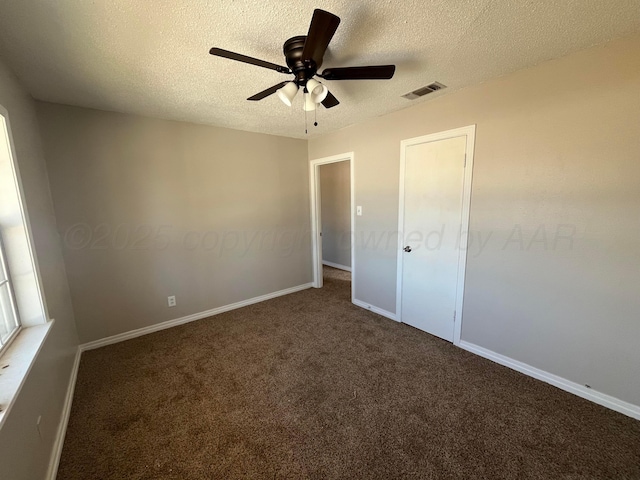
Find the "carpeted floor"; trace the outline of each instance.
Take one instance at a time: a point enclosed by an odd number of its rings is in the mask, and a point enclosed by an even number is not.
[[[346,479],[640,479],[640,423],[464,351],[420,331],[351,305],[349,274],[327,268],[324,288],[304,291],[83,354],[58,479]]]

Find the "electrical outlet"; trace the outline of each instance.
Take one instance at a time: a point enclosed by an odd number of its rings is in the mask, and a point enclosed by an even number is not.
[[[168,299],[168,305],[169,307],[173,307],[176,306],[176,297],[174,296],[169,296]]]

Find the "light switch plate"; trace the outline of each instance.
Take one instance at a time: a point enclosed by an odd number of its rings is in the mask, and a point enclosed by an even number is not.
[[[358,216],[362,216],[362,206],[357,206],[357,212],[356,212]]]

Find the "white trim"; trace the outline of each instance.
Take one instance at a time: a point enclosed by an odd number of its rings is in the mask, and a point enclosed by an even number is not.
[[[458,345],[461,340],[462,319],[467,246],[470,211],[471,193],[475,137],[475,124],[464,127],[404,140],[401,140],[399,188],[398,232],[400,241],[404,238],[403,234],[404,224],[405,182],[406,150],[408,146],[463,136],[466,136],[466,163],[464,171],[463,196],[460,236],[460,246],[458,264],[458,272],[456,292],[456,317],[454,324],[453,344]],[[397,255],[396,306],[396,317],[398,321],[402,321],[402,299],[403,245],[399,243]]]
[[[176,326],[191,322],[250,305],[310,288],[313,286],[311,282],[306,284],[300,285],[249,299],[197,313],[126,332],[87,343],[80,345],[80,349],[84,351],[98,348],[138,337]]]
[[[529,376],[537,379],[588,400],[633,418],[640,420],[640,406],[629,403],[558,376],[503,355],[497,353],[466,341],[459,341],[458,346],[463,349]]]
[[[454,324],[454,345],[458,345],[461,341],[461,336],[463,316],[463,302],[467,260],[468,240],[468,235],[470,218],[471,194],[474,158],[475,136],[476,125],[471,125],[459,130],[466,131],[466,140],[465,161],[462,208],[461,231],[458,265],[458,277],[456,307],[456,316]]]
[[[398,321],[395,314],[375,306],[369,304],[360,300],[354,299],[351,302],[355,305],[371,311],[375,313],[395,321]]]
[[[640,420],[640,407],[583,386],[484,348],[465,341],[459,341],[458,346],[465,350],[532,377],[550,384],[598,404],[636,419]],[[60,460],[70,414],[81,355],[83,351],[99,347],[98,342],[91,342],[78,347],[76,353],[62,412],[60,424],[59,424],[46,479],[55,480]],[[352,299],[353,304],[393,320],[398,320],[394,314],[356,299]],[[292,293],[303,289],[310,288],[312,283],[255,298],[274,297],[279,293],[284,292]],[[211,312],[220,309],[215,309],[195,315],[202,315],[190,321],[211,316]],[[256,303],[248,300],[246,304]],[[144,329],[140,329],[130,333],[139,332]],[[216,312],[221,313],[233,308]],[[239,304],[233,304],[226,307],[231,307]],[[109,341],[106,345],[116,342]],[[178,319],[171,322],[176,322],[183,319]],[[116,337],[110,337],[106,341]],[[123,338],[120,342],[129,338]],[[165,321],[162,325],[169,323]],[[181,322],[174,325],[185,323]]]
[[[320,165],[348,161],[350,162],[350,184],[351,258],[351,270],[352,274],[351,285],[351,298],[355,300],[355,285],[356,279],[355,256],[355,237],[354,233],[355,225],[355,156],[354,152],[348,152],[346,153],[310,160],[309,165],[310,198],[312,241],[313,283],[313,288],[321,288],[323,285],[322,272],[322,240],[320,236],[321,226],[321,215],[320,206],[321,204],[319,182],[319,173],[318,169]]]
[[[0,430],[8,417],[11,410],[50,332],[55,320],[51,319],[47,324],[20,328],[18,333],[3,351],[0,366],[8,365],[0,378],[0,404],[2,408],[0,412]]]
[[[308,283],[268,294],[198,313],[127,332],[80,345],[77,349],[65,398],[60,421],[57,432],[46,478],[48,480],[55,480],[61,456],[72,404],[79,366],[82,352],[109,345],[180,325],[264,301],[307,289],[312,287],[312,283]]]
[[[17,192],[21,214],[21,218],[26,234],[29,259],[33,269],[36,285],[36,290],[41,311],[41,317],[35,322],[31,319],[20,318],[22,327],[29,327],[48,323],[49,313],[45,296],[43,295],[42,280],[38,259],[35,254],[36,250],[27,206],[25,200],[24,190],[21,178],[13,137],[8,111],[0,104],[0,115],[5,124],[7,136],[6,141],[10,148],[10,165],[13,173],[15,185],[17,186]]]
[[[60,422],[57,430],[52,453],[47,474],[45,478],[48,480],[55,480],[57,475],[58,470],[70,415],[78,372],[82,350],[79,346],[76,353],[63,406]]]
[[[324,265],[338,269],[346,271],[351,272],[351,267],[323,260],[322,263]]]

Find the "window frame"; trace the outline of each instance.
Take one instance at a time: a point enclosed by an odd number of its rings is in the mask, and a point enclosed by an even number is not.
[[[8,175],[0,180],[0,188],[9,188],[12,215],[19,216],[22,227],[16,237],[8,233],[9,229],[0,228],[4,243],[5,260],[11,283],[16,312],[21,326],[7,340],[0,353],[0,431],[1,431],[36,360],[55,322],[49,315],[33,232],[24,191],[9,113],[4,105],[0,104],[0,141],[6,144],[7,156],[0,152],[0,168],[4,169]],[[29,134],[22,140],[29,141]],[[4,225],[5,217],[0,217]],[[11,193],[15,188],[15,196]],[[27,150],[24,155],[30,155]]]
[[[25,200],[24,190],[20,173],[9,113],[5,106],[0,103],[0,135],[7,148],[7,157],[1,161],[8,161],[9,179],[15,189],[17,204],[16,214],[20,216],[20,220],[24,230],[24,238],[20,241],[20,262],[28,265],[29,287],[25,288],[18,287],[15,276],[11,270],[12,260],[11,247],[13,243],[4,234],[4,230],[0,227],[0,241],[10,287],[10,295],[18,326],[0,347],[0,362],[2,362],[16,340],[33,327],[38,327],[42,325],[50,325],[54,320],[50,318],[46,299],[44,295],[42,278],[38,261],[29,214]],[[23,305],[27,311],[23,311]],[[0,422],[2,417],[0,411]]]
[[[21,330],[22,326],[16,300],[15,293],[13,286],[13,281],[7,260],[7,256],[1,234],[0,235],[0,271],[3,271],[6,278],[6,280],[0,280],[0,288],[6,285],[9,299],[9,306],[14,316],[16,326],[4,341],[4,343],[0,337],[0,356],[10,345],[13,340],[17,337]],[[0,308],[4,308],[1,304]]]

